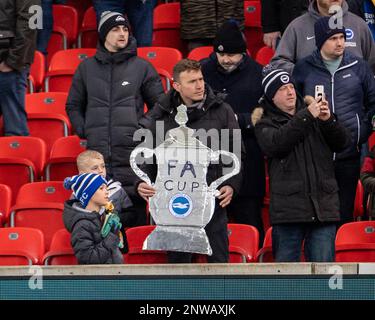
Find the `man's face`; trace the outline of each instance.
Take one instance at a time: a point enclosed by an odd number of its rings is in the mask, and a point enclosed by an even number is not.
[[[179,92],[181,97],[185,104],[190,105],[195,102],[203,100],[205,91],[205,86],[201,70],[188,70],[180,73],[179,75],[179,79],[175,82],[173,84],[174,89]]]
[[[321,53],[323,57],[324,58],[328,60],[334,60],[338,58],[343,55],[345,48],[345,38],[343,34],[339,33],[332,36],[326,40],[321,48]]]
[[[324,12],[328,12],[329,8],[332,6],[342,6],[342,4],[343,0],[317,0],[318,9],[323,9]]]
[[[242,59],[243,57],[244,56],[240,53],[233,54],[223,53],[216,53],[217,58],[219,63],[225,70],[229,72],[233,70],[238,64]]]
[[[128,28],[122,25],[118,25],[120,26],[116,26],[109,31],[106,37],[105,45],[106,49],[110,52],[116,52],[126,47],[128,43],[129,36],[129,32]]]
[[[289,114],[293,115],[295,114],[296,106],[296,92],[293,84],[289,83],[284,85],[280,87],[274,96],[273,101],[276,106],[281,110]]]
[[[94,173],[100,175],[105,178],[106,176],[106,169],[105,164],[103,159],[95,158],[91,158],[90,160],[89,158],[85,164],[85,167],[83,171],[79,173]]]

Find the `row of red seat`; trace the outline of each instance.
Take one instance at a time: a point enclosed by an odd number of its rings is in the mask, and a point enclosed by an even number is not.
[[[0,228],[0,265],[30,265],[35,264],[58,265],[73,265],[77,264],[70,242],[70,234],[64,229],[60,229],[54,234],[49,250],[45,252],[44,236],[40,230],[29,228]],[[335,242],[336,250],[336,262],[375,262],[375,221],[346,223],[338,231]],[[259,251],[259,240],[258,231],[252,226],[237,224],[228,224],[230,263],[273,262],[272,249],[271,228],[267,232],[263,246]],[[131,264],[144,264],[167,263],[167,256],[165,251],[149,251],[141,249],[146,238],[156,226],[143,226],[126,229],[129,246],[129,252],[124,255],[124,262]],[[196,255],[194,261],[200,263],[206,263],[205,255]]]

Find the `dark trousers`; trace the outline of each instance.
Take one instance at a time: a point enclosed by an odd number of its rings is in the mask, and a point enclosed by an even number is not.
[[[355,201],[356,189],[358,181],[360,174],[360,158],[337,160],[334,162],[335,170],[335,174],[339,189],[340,211],[340,225],[349,222],[353,221],[354,201]]]
[[[124,227],[127,228],[146,225],[147,224],[146,203],[143,199],[140,199],[132,198],[133,206],[126,209],[125,211],[121,216],[121,222]]]
[[[251,225],[257,228],[259,233],[259,243],[262,244],[264,237],[264,228],[262,218],[262,211],[263,197],[239,196],[233,199],[227,210],[229,216],[232,217],[235,223]]]

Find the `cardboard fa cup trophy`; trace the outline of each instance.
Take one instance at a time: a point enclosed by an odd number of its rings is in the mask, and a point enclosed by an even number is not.
[[[213,151],[193,136],[194,130],[185,126],[188,119],[185,105],[179,105],[175,120],[180,126],[169,131],[167,139],[153,150],[145,147],[136,148],[131,154],[130,163],[133,170],[142,180],[156,189],[156,194],[149,199],[149,211],[156,225],[155,229],[144,242],[143,249],[152,250],[162,250],[197,253],[211,255],[212,250],[204,229],[212,217],[215,207],[215,197],[220,192],[216,189],[226,180],[240,172],[240,161],[235,154],[223,150]],[[210,163],[214,160],[217,164],[221,155],[231,157],[233,161],[233,170],[208,185],[206,179],[207,170]],[[156,179],[153,184],[150,179],[136,164],[136,157],[141,152],[149,156],[155,154],[158,169]]]

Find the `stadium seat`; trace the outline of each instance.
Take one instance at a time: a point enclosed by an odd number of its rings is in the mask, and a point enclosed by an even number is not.
[[[137,48],[137,52],[138,56],[147,60],[156,68],[160,68],[165,69],[171,76],[173,73],[173,68],[176,63],[182,59],[182,55],[180,51],[176,49],[172,48],[160,47],[141,47]]]
[[[0,228],[0,265],[3,266],[30,265],[34,265],[41,264],[44,251],[44,241],[43,234],[39,230],[27,228]]]
[[[239,224],[228,224],[229,249],[230,255],[230,263],[247,263],[256,261],[256,255],[258,251],[259,247],[259,235],[258,230],[254,227],[249,225]]]
[[[98,41],[97,23],[96,18],[96,13],[93,7],[89,7],[91,8],[88,8],[84,15],[81,28],[80,29],[77,42],[77,47],[80,48],[96,48]]]
[[[12,193],[10,187],[4,184],[0,184],[0,227],[4,226],[3,225],[8,223],[8,219],[11,205],[12,197]]]
[[[246,36],[248,50],[249,50],[252,57],[255,57],[259,49],[264,46],[263,39],[263,35],[261,25],[261,1],[244,1],[245,31],[244,29],[245,38]]]
[[[187,53],[187,46],[185,42],[181,39],[180,34],[180,5],[179,1],[174,3],[169,3],[161,4],[155,7],[154,11],[153,22],[153,36],[152,45],[156,47],[168,47],[177,49],[184,54]]]
[[[37,202],[54,202],[62,204],[71,197],[71,190],[66,190],[63,185],[63,181],[44,181],[42,182],[36,182],[24,184],[20,189],[17,196],[16,201],[17,205],[24,203]]]
[[[29,91],[30,93],[37,92],[42,88],[43,83],[45,75],[46,65],[45,59],[44,55],[40,52],[39,51],[35,51],[34,56],[34,61],[32,65],[30,66],[29,85],[30,90]]]
[[[171,88],[173,81],[171,74],[164,69],[160,68],[155,68],[161,79],[163,87],[165,92],[168,92]]]
[[[79,136],[69,136],[58,139],[54,144],[51,150],[50,157],[47,161],[45,169],[45,178],[48,182],[48,180],[63,181],[67,176],[72,176],[78,173],[78,170],[76,164],[76,159],[78,155],[82,152],[86,150],[86,146],[85,141],[80,140]]]
[[[23,184],[37,180],[41,176],[46,160],[46,147],[45,143],[42,139],[34,137],[26,137],[12,136],[10,137],[0,137],[0,183],[6,184],[12,189],[12,203],[14,203],[19,189]]]
[[[336,262],[375,262],[375,221],[359,221],[357,222],[347,223],[341,226],[337,232],[335,244],[336,256]]]
[[[201,46],[203,47],[198,47],[192,50],[188,55],[188,59],[199,61],[205,58],[208,58],[213,51],[213,47],[211,46]]]
[[[47,148],[47,154],[49,154],[53,144],[58,138],[68,136],[71,132],[71,126],[69,118],[66,113],[65,109],[65,105],[67,98],[67,94],[60,92],[50,92],[46,93],[38,93],[26,95],[26,101],[25,106],[27,114],[27,118],[30,135],[34,137],[39,137],[45,141]]]
[[[92,0],[78,0],[80,1],[74,0],[67,0],[65,4],[68,6],[74,7],[76,10],[78,14],[78,26],[81,26],[84,15],[88,8],[90,8],[92,5]]]
[[[61,50],[55,53],[51,60],[47,74],[45,76],[44,87],[44,91],[49,92],[69,92],[72,81],[73,76],[77,68],[81,62],[87,58],[95,55],[97,49],[89,48],[82,48],[78,49]]]
[[[364,189],[362,184],[360,180],[358,180],[356,191],[355,201],[354,206],[354,212],[353,216],[354,220],[359,220],[363,217],[364,213]]]
[[[268,64],[271,60],[275,52],[273,49],[266,46],[260,48],[258,52],[256,53],[255,60],[260,64],[264,66]]]
[[[143,244],[148,235],[154,230],[155,226],[148,225],[146,226],[142,226],[130,228],[126,230],[126,234],[128,242],[129,250],[127,254],[124,255],[125,263],[130,264],[147,264],[168,263],[166,251],[162,251],[142,250]]]
[[[274,259],[272,253],[272,227],[270,227],[267,231],[265,235],[263,246],[257,253],[257,261],[260,262],[274,262]]]
[[[53,236],[49,251],[45,254],[43,260],[43,264],[48,265],[77,265],[78,263],[77,258],[75,257],[73,249],[71,245],[71,236],[69,232],[65,229],[59,229]]]

